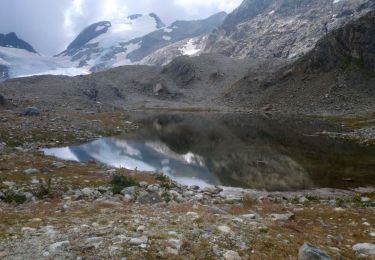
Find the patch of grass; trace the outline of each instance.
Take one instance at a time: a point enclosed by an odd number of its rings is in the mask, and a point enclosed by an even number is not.
[[[5,194],[4,202],[11,204],[12,203],[21,204],[25,203],[27,199],[25,195],[20,193],[10,192],[9,192]]]
[[[51,194],[51,178],[49,178],[45,184],[42,181],[39,188],[34,194],[38,199],[42,199]]]
[[[167,176],[162,173],[158,173],[155,178],[156,180],[160,181],[160,186],[164,188],[169,189],[176,187],[176,184]]]
[[[112,186],[112,191],[114,194],[118,194],[125,188],[134,186],[138,186],[138,183],[133,179],[132,178],[121,175],[114,175],[110,183]]]

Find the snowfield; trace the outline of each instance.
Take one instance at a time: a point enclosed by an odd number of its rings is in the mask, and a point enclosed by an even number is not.
[[[54,75],[62,75],[73,76],[85,74],[89,73],[88,69],[80,68],[75,68],[74,64],[70,63],[64,63],[59,60],[55,58],[49,57],[44,56],[21,49],[4,47],[0,47],[0,65],[6,65],[9,69],[9,77],[12,78],[29,76],[38,75],[45,75],[49,74]]]

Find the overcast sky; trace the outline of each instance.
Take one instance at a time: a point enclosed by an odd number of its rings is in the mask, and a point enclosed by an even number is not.
[[[103,20],[126,17],[131,14],[154,12],[160,16],[164,23],[169,24],[175,20],[198,19],[207,17],[217,12],[222,11],[230,12],[242,2],[242,0],[1,0],[0,17],[0,33],[16,32],[18,36],[30,43],[38,52],[48,55],[54,55],[64,50],[67,46],[83,28],[92,23]]]

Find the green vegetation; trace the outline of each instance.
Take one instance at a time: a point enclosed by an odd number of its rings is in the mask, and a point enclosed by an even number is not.
[[[43,183],[41,180],[41,186],[40,184],[39,190],[37,190],[34,194],[38,199],[42,199],[51,194],[51,178],[49,178],[46,183]]]
[[[16,193],[11,191],[11,192],[6,193],[5,196],[4,200],[5,202],[11,204],[9,203],[23,204],[27,199],[25,195],[20,193]]]
[[[127,187],[138,186],[138,183],[133,179],[132,178],[120,175],[115,175],[110,182],[112,186],[112,192],[115,194],[120,194],[123,189]]]

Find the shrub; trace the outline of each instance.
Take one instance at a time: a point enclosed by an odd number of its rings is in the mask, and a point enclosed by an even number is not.
[[[42,199],[46,196],[47,196],[51,194],[51,180],[50,177],[47,181],[47,182],[45,185],[42,181],[39,190],[34,193],[34,197],[35,195],[38,199]]]
[[[4,200],[6,203],[10,203],[23,204],[27,199],[25,195],[20,193],[8,192],[5,196]]]
[[[111,181],[112,188],[112,192],[115,194],[119,194],[123,189],[127,187],[138,186],[138,183],[133,179],[132,178],[120,175],[114,175]]]

